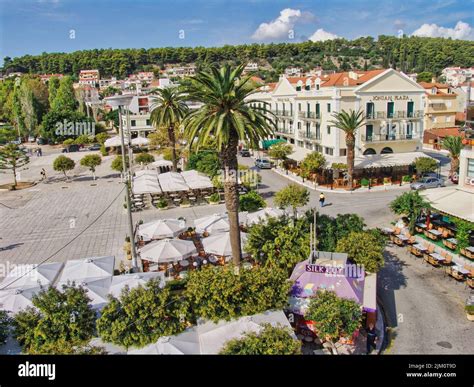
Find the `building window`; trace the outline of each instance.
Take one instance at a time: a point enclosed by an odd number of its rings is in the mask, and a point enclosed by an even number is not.
[[[131,120],[131,125],[132,127],[136,126],[136,120]]]
[[[326,147],[324,147],[324,152],[326,155],[333,156],[333,152],[334,153],[332,148]]]
[[[467,170],[467,176],[471,178],[474,178],[474,159],[469,159],[468,157]]]
[[[329,126],[327,126],[327,134],[330,135],[331,133],[331,127]]]
[[[301,103],[298,103],[298,111],[301,112]]]
[[[298,122],[297,126],[299,131],[300,129],[301,131],[301,122]]]
[[[346,148],[342,148],[341,150],[340,148],[340,156],[346,156],[347,154],[347,150]]]
[[[327,112],[329,112],[330,114],[331,110],[331,105],[329,102],[327,105]]]
[[[146,125],[149,126],[151,125],[151,123],[150,119],[146,119]]]
[[[366,125],[366,141],[372,141],[373,137],[373,125]]]
[[[322,153],[322,146],[318,144],[316,144],[314,149],[316,149],[314,150],[320,153]]]
[[[304,147],[304,145],[303,141],[298,141],[297,143],[298,147],[302,147],[300,148]]]

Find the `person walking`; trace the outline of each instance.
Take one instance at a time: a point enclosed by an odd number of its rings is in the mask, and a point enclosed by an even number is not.
[[[46,172],[44,168],[42,168],[41,173],[40,171],[42,178],[41,177],[42,182],[44,180],[46,180]]]
[[[372,350],[376,348],[377,333],[375,327],[373,323],[369,323],[369,326],[367,330],[367,355],[369,355],[370,354]]]
[[[325,195],[321,192],[319,196],[319,201],[321,208],[324,207],[325,199]]]

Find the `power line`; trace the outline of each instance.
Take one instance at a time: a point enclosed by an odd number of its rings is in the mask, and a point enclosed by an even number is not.
[[[68,242],[48,257],[42,261],[33,268],[22,275],[18,277],[10,283],[1,288],[0,289],[1,291],[7,288],[23,277],[25,276],[45,263],[76,240],[86,231],[91,227],[102,217],[118,198],[121,195],[125,188],[125,185],[117,195],[105,209],[87,226],[79,233]]]

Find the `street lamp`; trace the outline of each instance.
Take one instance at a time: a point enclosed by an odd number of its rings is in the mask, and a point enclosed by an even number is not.
[[[125,175],[124,183],[126,188],[126,197],[129,231],[131,244],[132,266],[132,270],[138,270],[137,257],[135,246],[133,221],[131,212],[130,189],[130,181],[131,171],[127,172],[126,159],[122,114],[122,109],[128,108],[133,98],[133,95],[116,95],[111,97],[105,98],[106,103],[112,107],[117,107],[119,112],[119,129],[121,141],[122,163],[123,172]]]

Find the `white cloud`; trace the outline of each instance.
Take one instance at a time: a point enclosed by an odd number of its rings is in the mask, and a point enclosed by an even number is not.
[[[458,21],[454,28],[450,28],[439,26],[436,24],[424,24],[412,33],[413,36],[428,37],[439,37],[457,39],[462,39],[469,40],[473,39],[473,30],[471,26],[467,23],[460,21]]]
[[[308,39],[314,42],[318,41],[322,41],[333,40],[339,38],[339,36],[335,34],[328,32],[323,29],[320,28],[312,34]]]
[[[296,9],[286,8],[281,11],[279,17],[272,21],[268,23],[261,23],[257,29],[252,36],[253,39],[260,40],[277,39],[289,36],[290,30],[294,29],[295,23],[299,20],[303,20],[301,21],[309,20],[313,15],[307,12],[302,12]]]

